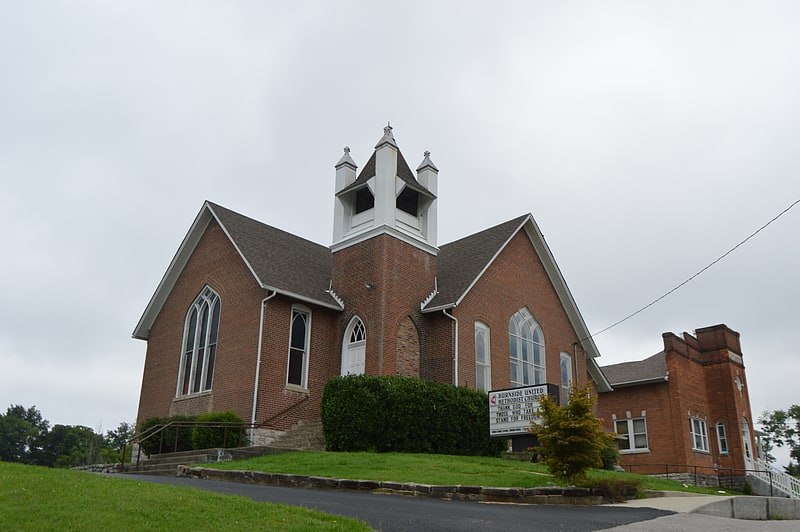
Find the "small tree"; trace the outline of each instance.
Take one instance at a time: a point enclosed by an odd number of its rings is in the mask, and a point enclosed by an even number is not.
[[[601,451],[612,443],[612,436],[603,431],[600,420],[592,413],[593,401],[588,385],[581,387],[575,387],[570,390],[568,402],[565,406],[557,406],[551,397],[543,396],[540,405],[541,424],[532,424],[531,432],[538,437],[540,444],[539,452],[542,461],[553,475],[571,482],[583,477],[587,469],[602,466]]]

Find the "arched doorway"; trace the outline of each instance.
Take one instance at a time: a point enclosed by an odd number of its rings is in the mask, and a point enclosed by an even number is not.
[[[365,368],[366,329],[364,323],[358,316],[354,316],[351,320],[345,332],[342,350],[342,358],[341,375],[354,374],[365,374]]]

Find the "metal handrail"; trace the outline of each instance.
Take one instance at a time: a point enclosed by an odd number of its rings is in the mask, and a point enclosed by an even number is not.
[[[730,476],[736,473],[743,475],[750,474],[769,484],[771,496],[774,492],[775,487],[793,499],[800,499],[800,480],[785,473],[763,461],[745,457],[746,468],[725,468],[710,466],[702,466],[686,464],[669,464],[661,463],[639,464],[627,464],[628,472],[633,473],[634,467],[664,468],[664,474],[668,480],[669,476],[689,473],[694,475],[696,485],[698,474],[706,474],[701,470],[709,470],[714,473],[708,476],[719,477],[726,472]]]
[[[227,447],[228,429],[238,429],[239,433],[239,441],[242,441],[242,434],[244,430],[255,427],[252,423],[236,422],[217,422],[187,421],[174,421],[164,424],[156,425],[140,433],[134,435],[123,443],[121,456],[122,460],[121,467],[124,472],[125,468],[125,459],[127,447],[134,444],[138,444],[136,463],[136,470],[140,468],[142,443],[155,437],[160,435],[161,439],[159,443],[159,455],[164,451],[164,439],[165,431],[169,428],[175,428],[175,440],[173,448],[173,452],[177,452],[180,435],[180,428],[193,428],[201,426],[212,428],[224,428],[223,439],[223,447]]]

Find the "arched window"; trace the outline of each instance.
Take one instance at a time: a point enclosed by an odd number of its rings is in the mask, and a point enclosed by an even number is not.
[[[341,371],[342,375],[353,374],[363,374],[365,370],[366,329],[364,323],[358,316],[354,316],[351,320],[345,332],[342,350],[342,360]]]
[[[220,300],[218,294],[206,286],[189,309],[185,322],[177,390],[176,395],[180,396],[202,392],[210,390],[212,385],[220,317]]]
[[[491,366],[490,343],[490,331],[488,326],[481,322],[475,322],[475,347],[476,369],[476,390],[489,391],[491,388]]]
[[[287,384],[294,385],[304,388],[307,388],[307,379],[310,337],[310,329],[311,313],[307,308],[297,305],[292,308],[289,352],[287,374]]]
[[[544,338],[540,327],[531,314],[526,308],[522,308],[512,316],[509,322],[510,379],[512,386],[517,387],[546,383],[545,355]]]

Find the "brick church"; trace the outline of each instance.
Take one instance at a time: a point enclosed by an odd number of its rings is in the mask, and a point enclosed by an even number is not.
[[[132,334],[148,342],[137,422],[156,416],[232,411],[256,426],[254,444],[265,444],[302,422],[319,420],[322,389],[331,376],[354,373],[413,376],[485,391],[537,384],[552,384],[563,394],[574,384],[591,383],[599,398],[599,410],[615,432],[628,431],[631,456],[662,449],[661,435],[674,434],[671,449],[691,441],[688,427],[694,418],[706,420],[705,439],[722,418],[729,451],[734,452],[734,416],[718,417],[714,405],[723,398],[750,414],[747,397],[729,390],[719,397],[706,391],[718,381],[711,373],[699,384],[692,368],[678,371],[671,361],[674,350],[701,369],[726,356],[744,384],[737,332],[712,333],[730,344],[722,347],[702,333],[695,339],[670,338],[666,352],[629,367],[610,366],[605,374],[596,362],[599,353],[550,250],[531,214],[526,214],[448,244],[437,243],[437,168],[427,151],[414,172],[410,169],[388,125],[361,171],[346,149],[335,167],[335,202],[332,246],[316,244],[210,202],[203,204]],[[663,431],[657,417],[681,418]],[[680,407],[666,408],[680,392]],[[687,380],[679,389],[672,386],[685,375]],[[706,394],[707,400],[692,399]]]
[[[137,422],[153,417],[230,410],[257,426],[265,441],[303,421],[319,419],[322,389],[331,376],[350,373],[411,376],[485,390],[551,382],[565,388],[575,382],[591,381],[600,392],[612,389],[596,363],[598,351],[533,216],[527,214],[440,247],[437,241],[437,197],[438,169],[426,152],[414,173],[400,150],[388,125],[360,173],[347,148],[335,167],[335,202],[332,246],[322,246],[209,202],[202,206],[132,335],[148,342]]]

